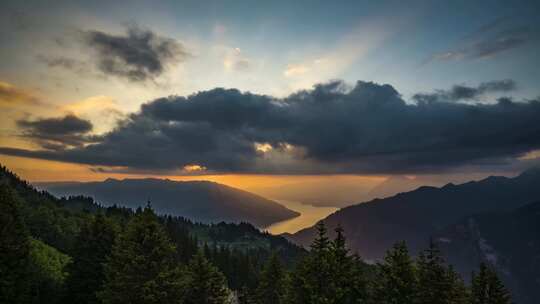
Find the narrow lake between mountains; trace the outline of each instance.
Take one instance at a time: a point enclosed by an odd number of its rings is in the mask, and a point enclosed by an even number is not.
[[[299,212],[301,215],[297,217],[272,224],[263,229],[274,235],[285,233],[294,233],[304,228],[314,225],[317,221],[326,217],[339,209],[335,207],[320,207],[302,203],[301,202],[284,200],[274,200],[290,209]]]

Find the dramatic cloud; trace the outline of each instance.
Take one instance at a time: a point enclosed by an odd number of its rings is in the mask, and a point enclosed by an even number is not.
[[[480,97],[485,94],[490,93],[508,92],[515,90],[516,86],[515,81],[507,79],[505,80],[485,82],[476,87],[472,87],[463,85],[455,85],[449,90],[439,90],[434,93],[421,93],[413,95],[413,99],[419,102],[446,101],[450,101],[473,100]]]
[[[50,118],[34,120],[21,120],[17,121],[17,125],[23,129],[23,136],[34,140],[46,149],[58,150],[70,147],[77,147],[81,146],[85,143],[91,141],[91,137],[87,135],[93,128],[91,122],[77,117],[73,115],[68,115],[58,118]]]
[[[433,172],[461,166],[484,164],[500,164],[540,148],[540,101],[515,102],[505,98],[493,104],[468,104],[436,100],[414,104],[406,103],[392,86],[359,81],[351,88],[340,81],[315,86],[312,90],[300,91],[281,99],[234,90],[215,89],[184,97],[175,96],[154,100],[142,106],[139,112],[120,122],[117,128],[101,137],[98,143],[55,151],[32,151],[0,147],[0,153],[81,163],[94,165],[130,168],[134,170],[175,170],[195,166],[204,167],[207,172],[324,173],[362,173]],[[480,86],[485,90],[493,90],[494,82]]]
[[[166,69],[168,65],[173,65],[183,60],[189,55],[182,44],[174,39],[162,37],[149,30],[144,30],[137,27],[129,27],[125,36],[113,35],[99,31],[88,31],[84,33],[86,44],[96,51],[97,59],[97,66],[99,70],[108,75],[112,75],[126,78],[132,81],[144,81],[152,79],[161,75]]]

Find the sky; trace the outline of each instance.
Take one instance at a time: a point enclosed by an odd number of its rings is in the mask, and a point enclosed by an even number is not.
[[[110,177],[158,176],[179,179],[209,179],[244,188],[318,181],[322,178],[332,181],[344,177],[369,183],[393,175],[444,177],[448,180],[495,174],[514,174],[540,162],[540,18],[540,3],[533,1],[197,1],[3,1],[0,5],[0,162],[31,181],[70,180],[98,180]]]

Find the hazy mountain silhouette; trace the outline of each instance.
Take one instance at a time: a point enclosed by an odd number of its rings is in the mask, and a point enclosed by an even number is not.
[[[391,176],[370,190],[366,196],[371,199],[380,198],[385,198],[396,194],[413,190],[425,185],[421,181],[403,176],[398,175]]]
[[[39,186],[58,196],[78,195],[80,194],[94,197],[98,203],[108,206],[115,204],[132,208],[143,206],[149,201],[158,213],[182,216],[199,222],[249,222],[260,227],[265,227],[273,223],[300,215],[275,202],[251,193],[217,183],[205,181],[174,181],[162,179],[108,179],[102,182],[95,182],[41,183]]]
[[[459,185],[449,184],[439,188],[433,187],[421,187],[413,191],[402,193],[383,199],[377,199],[342,209],[324,219],[330,231],[339,224],[347,231],[347,235],[351,249],[368,259],[380,259],[384,254],[396,241],[405,240],[414,254],[426,246],[429,237],[449,225],[454,223],[467,216],[479,213],[499,211],[508,211],[540,199],[540,169],[531,169],[514,178],[500,177],[489,177],[480,181],[464,183]],[[289,236],[290,240],[306,246],[313,238],[315,230],[312,226]]]

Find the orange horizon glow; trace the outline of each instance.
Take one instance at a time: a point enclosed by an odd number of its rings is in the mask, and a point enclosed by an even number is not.
[[[201,180],[214,182],[245,190],[252,190],[261,187],[267,186],[278,187],[282,185],[329,180],[336,182],[345,181],[363,183],[375,183],[383,180],[387,177],[381,176],[371,176],[347,174],[321,175],[282,175],[260,174],[212,174],[190,175],[144,174],[105,172],[98,172],[90,170],[91,166],[80,164],[13,156],[0,155],[0,163],[7,168],[29,182],[58,182],[77,181],[81,182],[102,181],[108,178],[124,179],[127,178],[151,178],[168,179],[178,181],[194,181]]]

